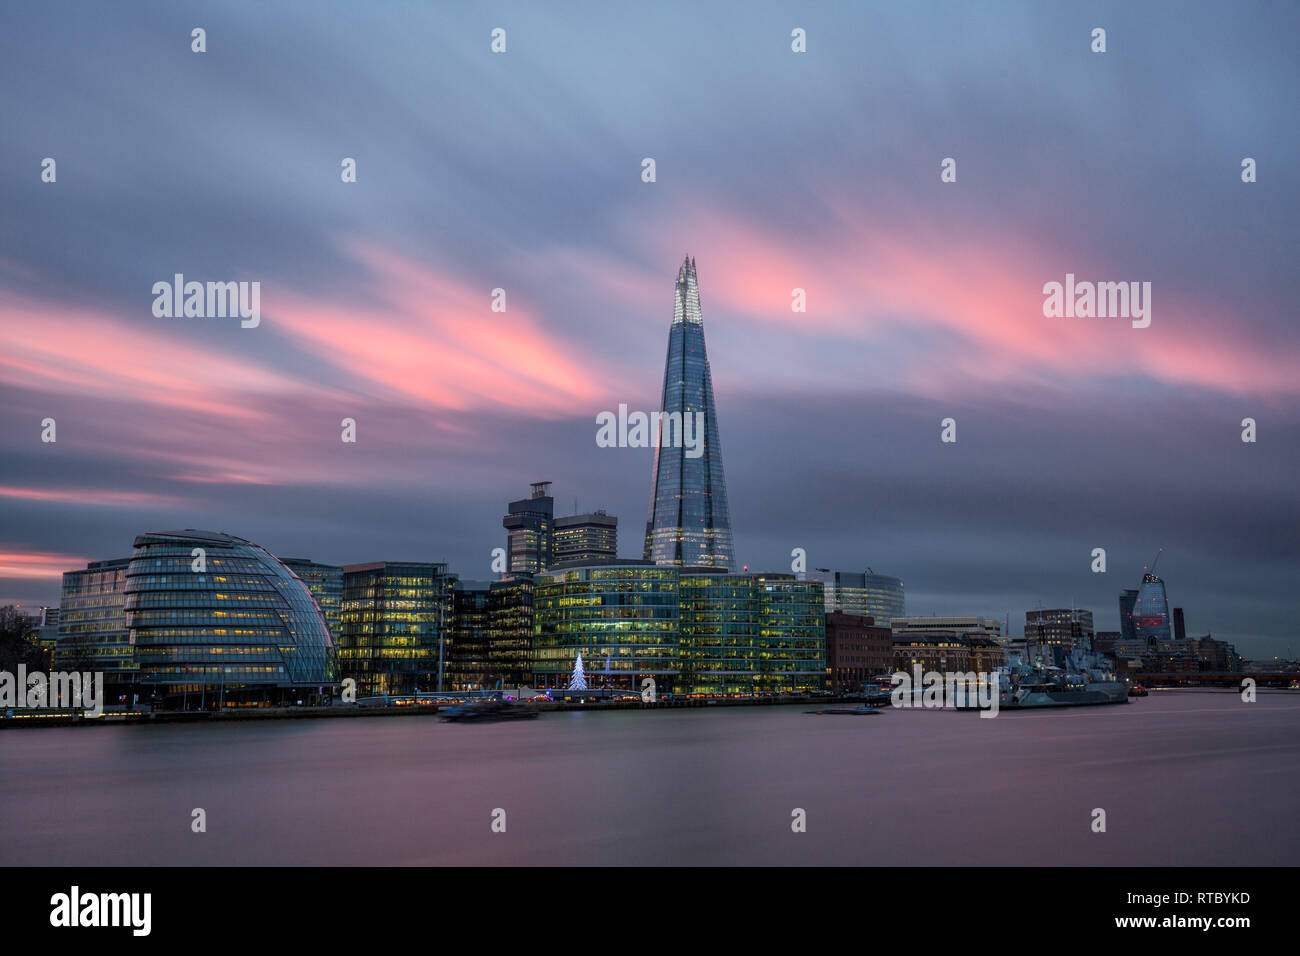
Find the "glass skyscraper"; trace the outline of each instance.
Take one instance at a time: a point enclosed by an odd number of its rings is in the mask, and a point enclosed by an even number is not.
[[[656,564],[731,570],[734,560],[732,533],[723,471],[718,422],[703,328],[695,261],[688,257],[680,267],[676,283],[674,313],[667,351],[658,435],[652,439],[655,447],[649,515],[643,558]],[[664,427],[668,421],[696,422],[695,413],[703,413],[702,453],[694,454],[682,437],[682,430]]]
[[[1171,640],[1171,631],[1169,607],[1163,580],[1151,573],[1145,574],[1132,610],[1132,620],[1135,639],[1158,643]]]

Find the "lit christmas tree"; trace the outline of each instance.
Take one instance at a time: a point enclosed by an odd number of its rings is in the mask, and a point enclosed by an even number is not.
[[[584,671],[581,653],[579,652],[576,659],[570,682],[567,689],[572,690],[587,690],[588,686],[585,679]]]

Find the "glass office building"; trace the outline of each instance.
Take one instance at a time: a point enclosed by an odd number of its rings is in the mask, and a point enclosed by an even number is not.
[[[639,689],[641,678],[652,677],[661,693],[679,684],[680,664],[678,570],[658,567],[648,562],[623,562],[561,570],[538,576],[535,583],[534,614],[533,683],[540,687],[565,687],[578,653],[583,653],[589,685]]]
[[[401,562],[376,562],[344,566],[341,611],[341,638],[338,654],[342,677],[356,679],[358,697],[438,690],[440,671],[445,671],[444,627],[450,627],[453,618],[452,591],[454,580],[443,563]]]
[[[741,694],[811,691],[822,689],[825,673],[825,620],[821,583],[797,581],[792,574],[730,574],[707,569],[685,569],[624,561],[560,570],[539,577],[536,585],[534,675],[537,686],[563,687],[579,651],[583,654],[588,684],[635,691],[646,676],[654,678],[658,693]]]
[[[294,571],[306,585],[319,604],[326,619],[332,641],[337,648],[341,635],[341,611],[343,567],[317,563],[306,559],[292,558],[283,558],[281,562]]]
[[[125,584],[130,557],[89,563],[84,570],[65,572],[62,577],[62,591],[58,634],[54,657],[54,670],[104,673],[106,701],[115,701],[136,679],[135,653],[130,637],[125,608]]]
[[[532,661],[535,635],[534,626],[534,602],[535,580],[532,574],[512,574],[490,584],[488,599],[488,669],[491,680],[507,687],[528,685],[532,680]]]
[[[733,695],[809,692],[821,690],[825,682],[825,615],[823,587],[819,582],[800,581],[790,574],[714,574],[683,571],[681,578],[681,628],[684,680],[691,693]]]
[[[1163,579],[1147,572],[1144,577],[1133,605],[1131,618],[1135,640],[1158,643],[1172,640],[1170,612]]]
[[[649,515],[643,557],[657,564],[730,570],[734,564],[733,542],[721,452],[719,428],[704,335],[695,262],[688,257],[680,268],[676,283],[674,314],[667,351],[661,405],[664,421],[675,415],[677,421],[695,423],[695,413],[703,413],[703,451],[693,458],[680,435],[670,435],[662,422],[654,453]]]
[[[812,571],[798,574],[800,580],[821,582],[823,586],[826,613],[840,612],[873,618],[875,623],[887,627],[892,619],[906,617],[903,582],[899,578],[881,574],[822,570]]]
[[[124,581],[124,606],[142,694],[168,707],[203,708],[318,702],[331,694],[338,682],[338,664],[323,612],[302,580],[271,554],[248,540],[222,533],[187,530],[138,535]]]
[[[453,592],[453,619],[444,648],[445,671],[444,690],[473,691],[485,689],[495,683],[495,677],[491,674],[489,629],[490,615],[490,585],[456,581]]]

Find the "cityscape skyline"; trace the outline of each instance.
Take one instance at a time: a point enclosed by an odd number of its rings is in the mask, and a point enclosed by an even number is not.
[[[656,408],[668,281],[686,248],[704,267],[715,390],[724,414],[736,566],[782,572],[800,547],[810,568],[882,572],[907,581],[909,612],[1021,618],[1034,606],[1092,608],[1098,630],[1120,630],[1115,594],[1136,588],[1158,547],[1170,606],[1186,609],[1188,631],[1231,641],[1248,657],[1288,656],[1295,629],[1300,451],[1292,227],[1300,211],[1281,158],[1295,155],[1297,134],[1285,116],[1293,62],[1278,18],[1246,18],[1219,36],[1213,6],[1191,3],[1173,20],[1145,10],[1108,9],[1110,34],[1144,64],[1089,54],[1078,15],[1026,6],[991,30],[983,10],[800,12],[815,57],[787,53],[788,12],[771,5],[697,15],[697,25],[578,5],[598,42],[574,42],[570,26],[523,6],[510,12],[511,52],[498,58],[458,41],[444,59],[427,56],[431,36],[487,34],[473,11],[415,12],[365,25],[324,3],[305,29],[321,56],[368,63],[342,77],[298,69],[247,3],[211,27],[210,63],[238,49],[249,87],[205,74],[184,42],[166,54],[173,22],[151,8],[127,26],[106,10],[6,11],[5,74],[48,77],[37,100],[19,78],[0,87],[9,124],[0,146],[15,229],[0,236],[0,602],[58,604],[60,573],[124,554],[136,533],[175,527],[222,529],[272,550],[338,564],[390,560],[444,562],[467,579],[487,579],[505,504],[540,477],[552,481],[558,513],[605,511],[623,520],[622,555],[636,557],[650,450],[596,448],[592,417],[619,404]],[[1069,274],[1153,282],[1153,324],[1043,317],[1041,286]],[[175,275],[262,281],[262,324],[152,316],[150,287]],[[40,158],[58,157],[58,183],[39,181]],[[1259,182],[1242,184],[1239,162],[1259,157]],[[339,183],[338,162],[356,156],[357,183]],[[342,418],[358,421],[357,445],[338,442]],[[1257,444],[1238,439],[1245,416],[1260,422]],[[940,443],[940,421],[956,418],[958,442]],[[39,441],[44,418],[58,420],[58,443]],[[960,164],[955,184],[938,179],[945,156]],[[163,54],[168,85],[141,66]],[[671,41],[682,62],[664,63],[652,51]],[[1107,573],[1089,571],[1095,547],[1107,549]],[[791,311],[791,289],[806,289],[808,312]],[[247,121],[260,146],[226,134]],[[640,179],[645,156],[658,160],[656,182]],[[505,313],[490,310],[495,288],[509,297]],[[104,43],[65,43],[89,30]]]

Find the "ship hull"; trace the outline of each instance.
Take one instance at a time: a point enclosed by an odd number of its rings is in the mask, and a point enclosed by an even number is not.
[[[1118,682],[1092,683],[1081,690],[1057,690],[1031,691],[1018,700],[1009,695],[1005,695],[999,704],[1001,709],[1029,709],[1047,707],[1089,706],[1128,703],[1127,688]]]

